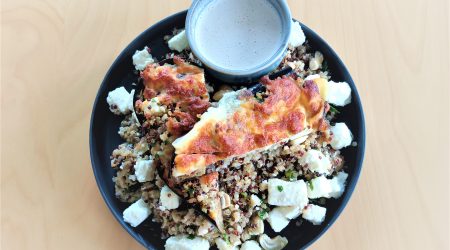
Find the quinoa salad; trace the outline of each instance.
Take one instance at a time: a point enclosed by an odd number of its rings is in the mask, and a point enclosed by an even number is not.
[[[289,243],[282,230],[292,223],[300,227],[305,223],[320,225],[327,216],[327,200],[340,198],[344,192],[348,175],[345,160],[339,151],[343,148],[357,146],[351,132],[345,123],[333,121],[339,114],[339,108],[351,103],[351,89],[347,82],[334,82],[330,77],[326,61],[321,52],[312,50],[298,22],[293,22],[287,54],[276,71],[290,67],[293,73],[272,79],[267,76],[261,78],[261,90],[249,91],[248,86],[228,85],[210,80],[203,69],[202,63],[190,52],[184,29],[177,29],[165,39],[172,52],[161,59],[153,58],[150,46],[137,50],[132,59],[139,80],[133,84],[134,89],[117,88],[109,92],[106,100],[111,111],[123,118],[117,132],[124,141],[111,153],[111,167],[116,171],[113,180],[117,199],[131,205],[123,211],[123,220],[133,227],[142,226],[148,220],[159,223],[163,232],[161,238],[166,240],[165,249],[189,249],[202,250],[216,247],[220,250],[233,249],[249,250],[262,249],[284,249]],[[275,237],[269,237],[267,231],[269,227],[276,233]]]

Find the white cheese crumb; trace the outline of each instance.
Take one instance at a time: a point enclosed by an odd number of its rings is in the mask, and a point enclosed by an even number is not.
[[[320,78],[321,78],[319,74],[315,74],[311,75],[308,75],[304,80],[304,81],[317,79]]]
[[[287,238],[279,236],[279,235],[273,238],[271,238],[265,234],[263,234],[259,236],[259,242],[262,248],[266,250],[280,250],[284,248],[288,243],[288,242]]]
[[[200,225],[197,230],[197,234],[200,236],[206,235],[206,234],[214,228],[214,226],[208,219],[204,219],[204,220]]]
[[[309,221],[314,225],[319,225],[324,221],[326,213],[326,208],[311,204],[310,204],[303,210],[302,217],[305,219]]]
[[[273,209],[268,213],[268,217],[267,220],[275,232],[279,232],[283,230],[289,223],[290,222],[279,209],[278,207]]]
[[[241,247],[240,250],[261,250],[261,248],[258,243],[257,241],[253,240],[248,240],[244,242]]]
[[[165,246],[165,250],[208,250],[210,246],[208,241],[206,239],[199,237],[195,237],[191,239],[186,235],[178,235],[176,236],[172,236],[166,240]]]
[[[305,42],[306,38],[299,22],[292,21],[291,26],[291,32],[289,40],[289,42],[288,42],[290,47],[295,48],[302,45]]]
[[[160,199],[161,205],[165,208],[169,210],[178,208],[180,204],[180,197],[175,193],[167,186],[166,185],[162,187],[160,194]]]
[[[336,123],[335,125],[331,127],[331,131],[333,135],[330,144],[333,148],[334,149],[338,150],[348,146],[351,145],[353,137],[352,136],[351,132],[345,123]]]
[[[136,51],[132,57],[133,63],[135,65],[135,69],[138,70],[144,70],[148,64],[150,64],[154,62],[154,59],[153,59],[151,54],[148,51],[148,47],[146,47],[142,50],[136,50]]]
[[[187,39],[185,30],[182,31],[173,37],[168,41],[168,45],[171,50],[175,50],[179,52],[181,52],[189,46],[188,40]]]
[[[148,160],[138,159],[134,167],[135,171],[136,178],[138,181],[139,182],[145,182],[150,180],[151,166],[152,168],[153,161],[152,159]]]
[[[250,205],[251,207],[260,206],[261,204],[261,199],[256,195],[252,194],[250,197]]]
[[[274,208],[281,212],[287,219],[296,219],[301,213],[303,209],[303,207],[301,208],[298,206],[282,206],[284,207],[280,207]]]
[[[132,227],[135,227],[142,223],[150,214],[150,210],[145,202],[141,199],[140,199],[134,203],[124,210],[123,214],[123,218],[125,222],[129,223]]]
[[[134,93],[135,92],[129,93],[123,86],[117,88],[112,91],[109,92],[107,98],[107,102],[111,111],[112,112],[117,115],[124,114],[128,114],[133,108],[133,97],[132,93]]]
[[[221,250],[238,250],[237,244],[232,244],[227,242],[221,238],[216,238],[215,242],[218,249]],[[241,242],[237,242],[235,243],[239,243]]]
[[[301,165],[307,165],[310,170],[316,172],[320,174],[329,174],[332,165],[330,159],[324,155],[321,151],[311,149],[306,152],[305,153],[299,161]]]
[[[342,171],[335,176],[335,177],[331,179],[331,188],[330,197],[338,199],[342,195],[345,189],[346,179],[347,181],[348,175],[348,174]]]
[[[268,202],[270,205],[285,206],[297,206],[304,207],[308,202],[306,185],[304,181],[300,180],[292,182],[285,181],[280,179],[270,179],[268,182]]]
[[[344,82],[337,82],[329,81],[327,85],[328,92],[326,97],[326,101],[332,104],[339,106],[344,106],[350,103],[351,101],[351,89],[348,83]]]
[[[308,188],[308,198],[313,199],[324,197],[329,198],[329,196],[332,190],[331,185],[331,180],[328,179],[324,176],[319,176],[309,181],[311,182],[307,184]]]

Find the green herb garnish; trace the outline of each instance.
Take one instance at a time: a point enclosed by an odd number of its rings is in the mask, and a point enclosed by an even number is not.
[[[313,181],[309,181],[307,182],[310,189],[313,190],[314,190],[314,186],[312,182]]]
[[[225,234],[223,234],[222,237],[226,242],[227,244],[231,245],[230,238],[229,240],[229,235]]]
[[[296,179],[295,172],[294,170],[290,169],[285,172],[285,177],[289,180],[291,181],[292,180]]]
[[[278,191],[281,192],[283,191],[283,186],[279,185],[280,186],[277,186]]]
[[[330,112],[338,114],[340,113],[336,108],[331,105],[329,105],[330,109]]]
[[[195,237],[196,236],[191,234],[187,236],[188,239],[193,240]]]
[[[247,198],[247,193],[245,192],[241,192],[240,194],[243,198]]]
[[[262,219],[264,219],[264,218],[267,213],[267,211],[263,209],[262,209],[258,212],[258,216]]]

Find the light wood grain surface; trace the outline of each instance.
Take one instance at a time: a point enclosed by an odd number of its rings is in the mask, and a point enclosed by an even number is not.
[[[96,186],[89,159],[88,127],[92,105],[101,80],[114,59],[129,42],[147,27],[166,16],[187,8],[191,1],[185,0],[158,1],[154,0],[113,1],[99,0],[51,0],[45,1],[1,0],[1,249],[143,249],[117,223],[105,205]],[[347,65],[356,83],[364,105],[368,137],[364,167],[358,186],[346,209],[330,230],[310,248],[315,249],[449,249],[449,91],[450,77],[449,2],[444,0],[290,0],[292,13],[327,40]]]

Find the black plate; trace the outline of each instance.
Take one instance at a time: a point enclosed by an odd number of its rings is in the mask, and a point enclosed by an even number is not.
[[[123,142],[117,133],[122,117],[114,115],[110,112],[106,100],[108,92],[120,86],[125,86],[129,92],[133,88],[132,83],[137,81],[137,77],[133,72],[132,56],[135,51],[147,46],[152,49],[152,55],[157,58],[162,58],[169,50],[163,38],[166,35],[170,34],[174,27],[183,28],[187,11],[183,11],[162,20],[145,31],[129,44],[114,62],[105,77],[97,94],[92,113],[90,128],[90,150],[91,160],[95,177],[102,196],[115,217],[124,228],[138,241],[148,249],[164,249],[164,240],[160,239],[161,230],[159,225],[148,219],[137,228],[133,228],[122,220],[122,212],[129,204],[123,203],[116,199],[112,179],[114,172],[110,165],[110,156],[112,151]],[[306,38],[314,49],[321,51],[326,59],[334,81],[347,81],[352,89],[352,102],[340,110],[337,121],[345,122],[353,133],[358,144],[357,147],[349,147],[342,150],[348,169],[349,177],[346,191],[339,200],[331,199],[327,202],[327,214],[324,223],[319,226],[314,226],[306,221],[298,228],[293,221],[282,231],[282,235],[288,238],[289,243],[286,249],[300,249],[305,248],[314,242],[332,225],[346,205],[356,185],[362,166],[365,144],[365,129],[363,112],[359,96],[350,74],[340,59],[327,43],[310,29],[302,25]],[[270,227],[266,224],[266,232],[273,236]]]

